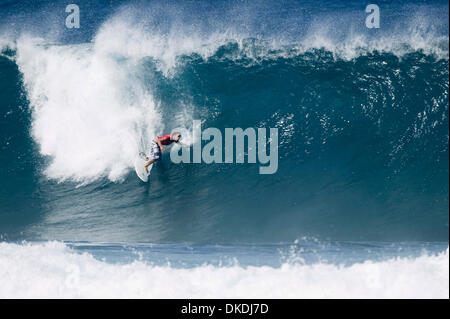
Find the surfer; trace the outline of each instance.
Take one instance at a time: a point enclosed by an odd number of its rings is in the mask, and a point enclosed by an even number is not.
[[[180,141],[181,137],[181,133],[175,132],[171,134],[162,135],[164,136],[157,137],[151,142],[150,149],[150,155],[146,158],[149,160],[144,166],[144,170],[148,175],[148,167],[156,161],[160,160],[161,154],[165,149],[163,145],[167,146],[173,143],[176,143],[182,146],[190,146],[190,145],[185,144]]]

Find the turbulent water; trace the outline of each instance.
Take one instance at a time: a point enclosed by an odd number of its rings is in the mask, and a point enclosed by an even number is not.
[[[232,296],[305,297],[308,290],[312,297],[448,297],[449,122],[448,1],[388,1],[380,4],[381,28],[368,30],[365,25],[367,2],[323,1],[260,1],[200,2],[80,1],[80,29],[66,29],[65,1],[0,1],[0,235],[0,278],[6,278],[0,296],[52,296],[77,297],[102,295],[147,297]],[[202,128],[279,128],[278,171],[271,175],[260,175],[258,164],[174,164],[167,153],[152,169],[149,185],[139,181],[132,168],[135,156],[153,137],[181,127],[186,140],[191,143],[192,120],[202,120]],[[107,273],[125,282],[136,273],[131,289],[97,288],[106,282]],[[27,277],[54,278],[47,290],[27,290]],[[200,276],[218,277],[215,287],[199,285],[197,294],[191,290]],[[167,287],[162,290],[147,289],[155,280]],[[222,265],[224,251],[234,263]],[[262,278],[268,282],[262,291],[258,285]],[[194,256],[185,261],[185,248]],[[184,286],[179,283],[177,278],[186,278]],[[397,285],[388,286],[399,277]]]

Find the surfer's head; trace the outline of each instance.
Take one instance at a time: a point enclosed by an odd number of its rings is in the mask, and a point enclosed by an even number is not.
[[[181,133],[177,132],[173,132],[175,133],[172,133],[171,138],[173,141],[178,142],[180,141],[181,137]]]

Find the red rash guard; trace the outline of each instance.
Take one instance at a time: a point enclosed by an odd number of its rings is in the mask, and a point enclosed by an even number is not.
[[[171,135],[167,134],[168,135],[164,135],[160,137],[157,137],[157,138],[161,143],[163,145],[169,145],[175,141],[171,140]]]

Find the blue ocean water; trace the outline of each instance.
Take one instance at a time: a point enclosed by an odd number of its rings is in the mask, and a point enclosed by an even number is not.
[[[216,267],[238,265],[243,267],[254,266],[258,267],[267,266],[278,268],[287,263],[298,263],[304,265],[313,265],[321,262],[347,266],[371,260],[379,262],[401,257],[418,257],[425,252],[432,254],[437,254],[446,250],[448,243],[424,242],[404,242],[400,243],[384,242],[321,242],[312,239],[304,238],[290,243],[276,243],[260,244],[250,243],[228,244],[193,244],[189,243],[175,244],[121,243],[66,242],[67,246],[77,252],[87,252],[100,260],[112,263],[128,263],[138,260],[153,265],[165,266],[170,265],[177,268],[192,268],[208,264]]]
[[[286,1],[80,1],[80,29],[66,28],[65,1],[0,1],[0,258],[8,268],[21,270],[16,274],[0,270],[8,282],[0,296],[27,296],[20,279],[33,270],[25,265],[41,264],[37,278],[53,277],[52,267],[68,274],[54,279],[62,296],[95,296],[97,282],[86,280],[92,287],[86,291],[64,284],[73,275],[83,282],[83,270],[98,267],[98,271],[112,271],[123,281],[134,273],[144,276],[160,271],[171,278],[180,276],[195,286],[195,277],[186,277],[184,270],[225,277],[232,268],[230,281],[213,281],[223,294],[205,287],[199,290],[212,296],[253,296],[239,284],[247,277],[250,287],[266,277],[268,283],[283,282],[283,269],[301,285],[309,285],[306,272],[316,279],[310,290],[313,297],[350,297],[360,289],[362,297],[424,296],[424,286],[411,287],[406,283],[427,282],[430,297],[448,296],[449,122],[448,1],[379,1],[381,24],[379,29],[368,29],[365,25],[367,3],[362,1]],[[133,171],[133,158],[153,137],[181,127],[189,143],[193,120],[202,120],[202,128],[274,127],[279,129],[279,162],[276,174],[260,176],[258,164],[174,164],[167,153],[152,169],[150,184],[141,183]],[[136,290],[122,290],[133,296],[190,296],[190,284],[178,288],[180,294],[137,286]],[[366,278],[365,285],[348,282],[348,291],[327,275],[334,272],[346,278]],[[409,277],[396,285],[404,290],[390,290],[391,276],[399,280],[403,263],[411,269]],[[297,289],[286,291],[270,288],[267,296],[305,296]],[[31,296],[56,296],[52,289],[30,292]],[[386,281],[369,277],[374,266]],[[326,295],[324,286],[340,286]]]

